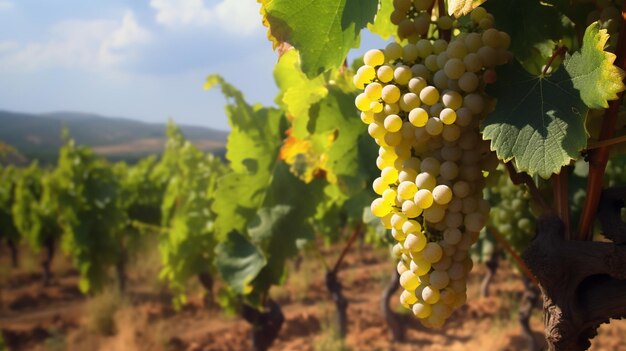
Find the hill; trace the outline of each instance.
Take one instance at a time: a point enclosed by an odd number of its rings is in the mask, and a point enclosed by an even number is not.
[[[13,146],[22,154],[29,159],[38,159],[42,162],[54,162],[58,154],[58,149],[62,145],[61,134],[62,128],[66,127],[78,144],[89,146],[93,148],[95,152],[113,160],[127,160],[131,162],[148,154],[160,153],[164,147],[166,124],[147,123],[129,119],[108,117],[92,114],[72,112],[60,112],[41,114],[33,114],[4,111],[0,111],[0,141]],[[181,130],[186,137],[202,150],[219,154],[223,154],[228,132],[216,130],[204,127],[180,125]]]

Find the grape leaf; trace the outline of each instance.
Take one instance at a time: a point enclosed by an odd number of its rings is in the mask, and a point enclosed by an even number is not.
[[[280,283],[285,272],[285,260],[295,255],[298,251],[298,241],[303,240],[312,240],[313,232],[308,220],[314,213],[322,192],[322,181],[316,181],[306,184],[291,174],[286,164],[278,162],[274,170],[271,183],[267,189],[267,193],[263,206],[259,210],[255,219],[249,223],[248,232],[253,243],[260,248],[267,258],[267,264],[259,274],[254,283],[254,290],[259,292],[266,291],[273,284]]]
[[[310,79],[300,70],[300,57],[297,50],[293,49],[287,51],[280,59],[274,69],[274,78],[280,90],[280,92],[276,99],[277,104],[285,107],[293,126],[293,136],[297,138],[302,138],[306,136],[306,126],[309,120],[308,115],[310,106],[314,104],[327,95],[324,77],[320,76]]]
[[[606,29],[600,29],[598,22],[595,22],[587,27],[583,40],[583,44],[580,52],[576,52],[565,60],[564,64],[566,69],[572,77],[574,87],[580,91],[582,99],[589,108],[595,109],[608,107],[608,100],[614,100],[618,98],[618,93],[622,91],[626,88],[622,82],[625,76],[624,71],[612,64],[616,58],[615,54],[603,50],[609,38]]]
[[[336,132],[336,139],[327,151],[328,159],[327,166],[337,177],[338,183],[345,193],[356,192],[364,188],[366,181],[372,180],[367,172],[362,169],[362,164],[376,164],[369,156],[378,154],[367,147],[374,143],[367,144],[358,142],[363,138],[367,138],[366,125],[362,123],[354,107],[355,94],[346,92],[331,85],[327,97],[311,108],[311,126],[314,133]]]
[[[256,246],[251,243],[246,237],[235,231],[227,235],[226,239],[216,246],[215,251],[216,256],[215,263],[220,274],[227,284],[237,292],[244,295],[248,294],[252,291],[252,287],[251,283],[266,264],[266,259]]]
[[[471,12],[475,8],[481,5],[481,4],[487,0],[448,0],[448,14],[457,18],[465,15]]]
[[[486,2],[483,6],[494,15],[497,28],[508,33],[512,39],[510,49],[516,57],[528,71],[536,75],[540,74],[542,67],[552,55],[555,47],[563,38],[575,37],[573,25],[567,18],[554,7],[543,3],[538,0],[495,0]]]
[[[370,32],[378,35],[385,40],[388,40],[392,36],[396,34],[397,30],[397,26],[391,22],[390,17],[393,10],[393,0],[380,0],[380,7],[374,19],[374,22],[367,25],[367,27]]]
[[[517,62],[498,68],[498,80],[488,88],[487,92],[498,100],[495,110],[483,122],[483,138],[491,141],[491,149],[496,151],[499,158],[505,161],[514,160],[517,168],[532,175],[537,174],[546,179],[557,172],[572,159],[577,157],[580,150],[586,146],[587,135],[584,123],[586,114],[588,109],[580,98],[580,93],[574,87],[568,72],[561,68],[549,77],[539,77],[531,75]]]
[[[308,77],[314,77],[330,69],[338,67],[342,64],[349,50],[359,45],[359,33],[367,24],[373,20],[377,10],[378,0],[325,0],[309,1],[275,0],[265,4],[266,18],[270,26],[271,35],[281,42],[288,42],[300,51],[302,59],[302,69]]]
[[[216,214],[215,228],[217,237],[223,237],[234,230],[244,232],[247,222],[252,219],[265,197],[265,189],[270,181],[284,133],[286,121],[281,111],[273,108],[261,108],[248,105],[239,91],[218,76],[210,76],[205,87],[209,88],[216,84],[220,84],[224,95],[231,101],[226,108],[231,128],[231,132],[228,137],[226,158],[230,161],[230,166],[233,171],[219,180],[212,209]]]

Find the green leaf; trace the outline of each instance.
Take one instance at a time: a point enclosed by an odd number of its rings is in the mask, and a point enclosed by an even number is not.
[[[448,14],[457,18],[467,14],[471,12],[475,8],[479,6],[487,0],[448,0]]]
[[[578,156],[579,151],[585,147],[587,138],[584,121],[588,109],[580,98],[579,92],[574,88],[571,78],[565,69],[560,69],[550,77],[539,77],[531,75],[517,62],[499,68],[497,82],[488,88],[488,93],[498,99],[495,111],[491,113],[483,123],[483,138],[491,141],[491,149],[496,151],[499,158],[505,161],[514,160],[517,168],[532,175],[537,174],[544,178],[548,178],[554,173],[558,173],[562,167]]]
[[[285,272],[285,261],[298,253],[298,242],[302,240],[312,240],[313,232],[308,219],[314,215],[317,204],[321,198],[322,188],[322,182],[318,181],[306,184],[293,175],[284,163],[278,163],[274,171],[271,183],[267,189],[267,195],[263,206],[257,213],[257,217],[248,225],[248,232],[253,243],[259,247],[268,259],[267,264],[254,282],[255,290],[259,292],[266,291],[273,284],[277,284],[281,282]]]
[[[496,21],[496,27],[500,30],[507,32],[511,38],[511,44],[510,49],[516,57],[529,72],[539,75],[547,61],[551,57],[555,47],[561,40],[571,37],[575,37],[573,25],[567,18],[554,7],[543,3],[538,0],[493,0],[487,2],[483,5],[489,12],[493,14]]]
[[[355,93],[347,93],[335,87],[331,86],[327,97],[314,106],[311,110],[311,125],[312,133],[327,133],[335,130],[336,139],[327,151],[328,158],[327,165],[331,172],[337,176],[338,184],[345,193],[356,193],[365,187],[367,181],[372,180],[370,175],[363,167],[369,163],[375,164],[371,157],[377,153],[371,148],[374,142],[362,143],[361,140],[368,138],[366,125],[362,123],[354,106]]]
[[[393,0],[380,0],[380,7],[375,17],[374,22],[367,25],[368,30],[373,33],[379,35],[382,39],[387,40],[392,36],[396,35],[397,31],[397,25],[393,24],[390,19],[391,14],[393,11]]]
[[[288,42],[300,51],[302,59],[302,70],[310,77],[314,77],[330,69],[338,67],[342,64],[349,50],[359,45],[359,33],[368,23],[372,21],[377,10],[378,0],[325,0],[309,1],[275,0],[265,5],[267,17],[272,35],[281,42]]]
[[[564,64],[566,69],[572,77],[573,83],[576,89],[580,90],[582,99],[589,108],[596,109],[608,107],[608,100],[614,100],[618,98],[618,93],[622,91],[626,88],[623,83],[625,75],[624,71],[612,64],[616,58],[615,54],[603,50],[609,38],[606,29],[600,29],[598,22],[595,22],[587,27],[583,40],[583,44],[580,52],[576,52],[570,57],[566,58]]]
[[[279,88],[280,92],[276,99],[277,104],[285,107],[285,109],[292,120],[293,130],[292,135],[299,138],[306,136],[306,126],[309,120],[308,116],[310,106],[314,104],[326,96],[328,91],[325,86],[325,79],[321,75],[310,80],[300,69],[300,57],[298,51],[294,50],[289,50],[282,55],[274,69],[274,77]]]
[[[224,176],[219,180],[212,209],[216,214],[215,228],[218,238],[223,237],[233,230],[244,232],[247,222],[252,219],[257,210],[263,202],[265,195],[265,189],[269,183],[281,144],[284,136],[285,118],[281,111],[273,108],[262,108],[250,106],[244,99],[241,92],[217,76],[210,76],[207,80],[211,85],[220,84],[224,95],[231,100],[226,109],[231,128],[231,132],[228,137],[226,158],[230,161],[230,166],[233,172]]]
[[[244,295],[249,294],[252,290],[251,283],[266,264],[266,260],[264,256],[258,249],[258,248],[242,235],[237,232],[231,232],[224,241],[219,244],[215,249],[216,259],[216,266],[222,278],[227,284],[237,292]]]

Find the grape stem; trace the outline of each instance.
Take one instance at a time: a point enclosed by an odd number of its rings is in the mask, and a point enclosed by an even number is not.
[[[603,179],[608,159],[608,154],[609,148],[607,144],[594,149],[589,152],[589,173],[587,182],[585,202],[584,203],[579,226],[578,240],[591,240],[593,224],[598,207],[602,190]],[[620,92],[617,99],[610,102],[605,114],[598,142],[609,140],[613,137],[620,105],[624,92]],[[626,71],[626,1],[621,9],[620,30],[618,36],[618,42],[616,52],[617,57],[614,65]]]
[[[626,135],[622,135],[622,136],[617,137],[600,141],[593,142],[589,143],[586,149],[589,150],[596,149],[602,147],[607,147],[612,146],[626,142]]]
[[[511,162],[506,162],[505,164],[509,173],[509,176],[512,182],[516,185],[525,184],[534,200],[541,208],[543,213],[548,213],[552,212],[551,208],[547,204],[543,198],[539,190],[531,177],[526,173],[521,173],[516,170]]]
[[[535,286],[539,289],[540,285],[538,280],[533,274],[528,267],[525,262],[498,230],[494,226],[489,226],[487,229],[489,230],[496,240],[511,256],[521,270]]]
[[[547,61],[545,66],[544,67],[542,72],[542,76],[546,75],[557,57],[562,56],[566,53],[566,47],[562,46],[558,46],[553,52],[551,56]]]

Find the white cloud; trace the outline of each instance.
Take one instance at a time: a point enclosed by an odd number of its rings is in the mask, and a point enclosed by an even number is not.
[[[262,26],[259,11],[259,4],[254,0],[222,0],[212,6],[206,6],[204,0],[150,0],[150,5],[157,11],[156,16],[156,21],[164,26],[171,27],[200,26],[205,27],[214,26],[231,33],[241,35],[249,35],[259,30]]]
[[[0,44],[0,53],[13,50],[17,48],[18,48],[19,45],[16,42],[12,41],[1,41]]]
[[[121,25],[109,36],[104,40],[102,42],[100,46],[100,53],[99,58],[102,63],[107,64],[115,64],[126,59],[129,53],[128,49],[134,47],[132,46],[148,43],[151,39],[150,33],[136,22],[133,12],[129,11],[123,17]]]
[[[10,10],[14,8],[15,6],[12,0],[0,0],[0,11],[6,10]]]
[[[0,66],[29,70],[50,67],[109,67],[126,62],[134,57],[137,52],[137,45],[147,43],[150,39],[150,33],[137,23],[132,12],[128,10],[120,21],[110,20],[71,20],[60,22],[51,28],[49,39],[43,42],[34,42],[14,48],[9,55],[0,56]]]

